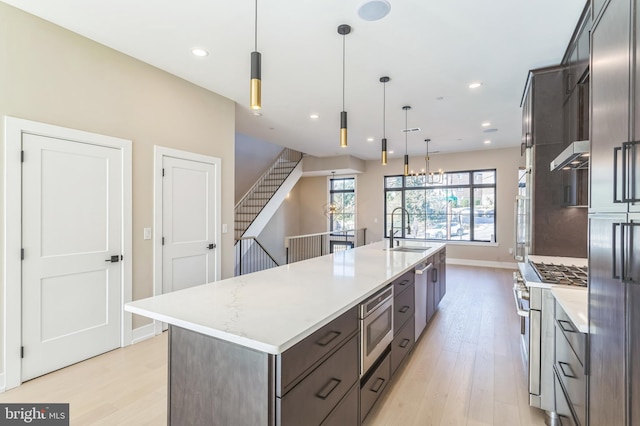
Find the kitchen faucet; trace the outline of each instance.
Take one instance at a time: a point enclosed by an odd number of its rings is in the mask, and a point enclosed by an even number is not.
[[[411,220],[409,212],[404,208],[402,207],[397,207],[392,211],[391,218],[391,227],[389,235],[389,248],[393,248],[394,236],[394,215],[397,210],[402,210],[402,212],[407,214],[407,233],[411,233],[411,229],[409,225],[409,224]]]

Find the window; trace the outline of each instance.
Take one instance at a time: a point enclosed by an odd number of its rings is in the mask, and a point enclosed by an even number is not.
[[[349,230],[354,230],[356,225],[355,221],[356,217],[355,182],[355,177],[344,177],[342,178],[331,178],[329,184],[329,207],[328,211],[329,221],[329,229],[331,232]]]
[[[444,173],[439,183],[432,183],[424,175],[408,176],[385,176],[385,218],[384,235],[388,237],[391,227],[393,211],[393,224],[395,236],[399,238],[433,239],[440,240],[494,242],[496,233],[495,209],[496,201],[496,169],[486,170],[452,172]]]

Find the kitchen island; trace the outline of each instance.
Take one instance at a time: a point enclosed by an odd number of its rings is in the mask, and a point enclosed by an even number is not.
[[[344,424],[345,419],[356,425],[359,417],[345,407],[358,406],[360,334],[357,311],[358,304],[412,270],[420,262],[444,248],[445,244],[412,242],[410,250],[388,250],[384,241],[341,252],[130,303],[124,308],[128,311],[168,323],[170,327],[169,354],[169,424],[214,424],[255,425],[294,424],[304,418],[306,424]]]

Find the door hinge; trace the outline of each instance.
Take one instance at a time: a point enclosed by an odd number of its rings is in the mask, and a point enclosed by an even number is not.
[[[20,353],[20,357],[21,359],[24,358],[24,346],[21,346]]]
[[[166,244],[165,243],[165,239],[166,238],[162,237],[162,245]]]
[[[24,150],[22,150],[21,153],[21,162],[24,162]]]
[[[164,178],[165,174],[165,170],[163,167],[162,171],[162,175]]]
[[[21,248],[21,260],[24,260],[25,256],[24,254],[24,250],[25,249]]]

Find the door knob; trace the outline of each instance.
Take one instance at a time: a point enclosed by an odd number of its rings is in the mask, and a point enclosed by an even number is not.
[[[115,263],[119,262],[121,256],[117,255],[114,255],[110,257],[111,258],[104,261],[106,262]]]
[[[216,248],[216,244],[214,243],[212,243],[208,245],[207,248],[211,250],[212,249]]]

